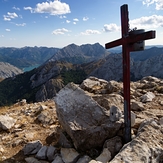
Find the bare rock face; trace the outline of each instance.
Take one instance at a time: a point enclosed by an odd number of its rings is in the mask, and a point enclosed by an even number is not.
[[[78,86],[72,83],[70,83],[62,89],[57,95],[54,100],[56,102],[57,112],[58,118],[60,123],[69,135],[73,141],[74,145],[78,150],[85,151],[89,149],[102,147],[104,142],[107,138],[111,138],[115,136],[120,128],[122,124],[122,122],[118,121],[112,122],[109,118],[110,112],[106,109],[101,106],[90,96],[85,92]]]
[[[139,128],[138,133],[135,139],[134,139],[123,147],[121,150],[110,163],[125,162],[137,162],[142,163],[147,162],[145,163],[154,162],[162,162],[163,157],[162,152],[163,154],[163,142],[162,144],[163,139],[162,134],[162,130],[161,125],[159,125],[158,121],[157,121],[153,119],[148,119],[141,124]]]
[[[40,90],[37,92],[35,98],[36,96],[36,101],[45,101],[46,99],[50,99],[50,98],[55,96],[58,91],[64,87],[63,81],[60,79],[50,79],[50,80],[46,82],[46,83],[42,85]]]
[[[16,67],[8,63],[2,62],[0,62],[0,78],[4,78],[3,79],[5,78],[14,77],[14,76],[19,74],[22,73],[23,73],[23,71]]]

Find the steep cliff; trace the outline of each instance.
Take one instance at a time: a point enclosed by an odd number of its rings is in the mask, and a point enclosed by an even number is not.
[[[23,71],[16,67],[8,63],[2,62],[0,62],[0,78],[5,79],[6,78],[13,77],[18,74],[23,73]]]

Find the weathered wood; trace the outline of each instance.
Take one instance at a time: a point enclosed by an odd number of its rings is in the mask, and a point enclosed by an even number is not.
[[[122,38],[105,44],[105,48],[107,49],[112,48],[116,46],[122,45],[123,63],[123,84],[124,102],[124,115],[125,127],[125,131],[124,136],[126,144],[127,143],[130,141],[131,141],[131,118],[130,99],[130,51],[134,50],[133,49],[133,44],[140,41],[151,39],[155,38],[155,31],[150,31],[139,34],[133,35],[130,34],[129,29],[128,7],[128,6],[126,3],[125,5],[121,6],[121,30]]]

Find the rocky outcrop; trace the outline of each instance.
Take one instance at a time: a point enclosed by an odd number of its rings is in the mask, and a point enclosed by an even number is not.
[[[58,91],[62,89],[64,86],[63,81],[60,79],[50,79],[50,80],[46,82],[46,83],[42,85],[38,92],[37,92],[35,96],[37,102],[38,101],[46,101],[47,99],[51,99],[51,97],[54,97],[56,95]]]
[[[162,131],[162,127],[157,120],[151,119],[149,119],[145,121],[140,125],[136,138],[135,138],[129,143],[124,146],[121,150],[110,163],[125,162],[137,162],[142,163],[147,162],[145,163],[154,162],[162,162],[163,156],[163,147],[162,138],[163,134]]]
[[[23,71],[16,67],[8,63],[2,62],[0,62],[0,78],[5,79],[6,78],[13,77],[19,74],[23,73]]]
[[[131,132],[132,136],[132,140],[128,144],[124,144],[123,137],[124,126],[123,119],[123,98],[121,90],[113,89],[112,85],[117,87],[120,83],[112,82],[110,83],[103,80],[92,77],[83,82],[80,86],[73,83],[69,84],[61,90],[55,98],[56,104],[50,100],[43,102],[28,104],[25,99],[17,103],[6,110],[5,108],[0,109],[0,113],[1,115],[10,117],[16,121],[6,130],[1,127],[0,138],[0,157],[3,162],[25,162],[29,163],[33,162],[38,163],[40,162],[45,163],[64,163],[68,162],[81,163],[86,163],[131,162],[162,162],[163,145],[162,147],[163,135],[162,127],[163,123],[163,94],[159,92],[161,91],[163,80],[149,76],[137,82],[131,82],[131,108],[132,112],[131,116],[132,124]],[[150,100],[143,102],[141,101],[141,97],[149,92],[152,92],[155,96]],[[109,131],[109,126],[111,127],[117,123],[121,125]],[[81,147],[82,139],[89,143],[91,147],[89,149],[87,143],[83,143]],[[1,123],[5,124],[1,119],[0,120]],[[116,132],[112,132],[117,129],[120,128]],[[67,131],[66,127],[70,130],[71,131]],[[105,137],[104,132],[108,135]],[[85,84],[89,82],[91,84]],[[78,149],[78,144],[80,148]]]
[[[31,83],[31,87],[34,88],[41,85],[46,83],[47,82],[51,79],[56,79],[57,81],[57,79],[60,75],[62,70],[64,69],[69,70],[67,69],[72,69],[73,65],[69,63],[65,62],[56,61],[52,62],[49,62],[45,64],[38,68],[36,72],[32,75],[30,79]]]
[[[57,112],[58,118],[61,124],[73,141],[75,148],[81,151],[84,151],[89,150],[95,148],[100,148],[102,147],[104,142],[107,138],[111,138],[115,136],[120,129],[122,125],[120,118],[116,119],[113,123],[113,118],[111,119],[109,118],[110,112],[106,109],[102,107],[78,86],[72,83],[70,83],[60,91],[57,95],[55,99],[55,101],[57,108]]]

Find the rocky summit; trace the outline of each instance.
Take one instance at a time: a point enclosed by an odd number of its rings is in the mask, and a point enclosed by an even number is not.
[[[70,83],[61,89],[53,99],[37,103],[27,103],[25,99],[22,100],[9,107],[4,107],[0,108],[0,162],[7,163],[122,163],[161,163],[163,159],[163,80],[155,77],[149,76],[145,77],[140,80],[135,82],[131,82],[131,128],[132,140],[126,144],[124,142],[124,122],[123,99],[123,84],[114,80],[108,81],[91,76],[79,84]]]

